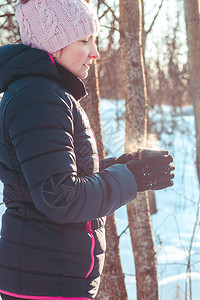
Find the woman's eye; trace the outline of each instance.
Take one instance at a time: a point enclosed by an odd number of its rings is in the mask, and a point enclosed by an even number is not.
[[[82,40],[80,41],[84,44],[88,44],[88,41],[86,40]]]

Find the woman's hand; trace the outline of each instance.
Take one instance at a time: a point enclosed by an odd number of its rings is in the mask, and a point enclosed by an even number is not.
[[[158,157],[160,156],[151,157],[142,161],[133,159],[133,160],[128,161],[126,165],[128,169],[132,172],[135,178],[137,185],[137,190],[138,192],[142,192],[146,190],[157,190],[172,186],[173,185],[173,181],[174,175],[173,171],[175,168],[174,164],[172,164],[174,158],[170,155],[165,155]]]
[[[115,164],[125,164],[129,161],[133,159],[135,160],[139,160],[139,152],[138,150],[134,152],[131,152],[125,153],[118,158],[116,159]]]

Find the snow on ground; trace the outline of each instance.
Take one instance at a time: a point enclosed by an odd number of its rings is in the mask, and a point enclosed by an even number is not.
[[[160,138],[159,147],[169,149],[174,158],[174,162],[176,166],[175,175],[174,186],[164,190],[156,192],[157,213],[151,217],[155,246],[157,253],[159,292],[159,300],[181,300],[185,299],[185,292],[187,289],[187,296],[190,300],[189,291],[189,274],[186,273],[189,256],[189,249],[194,228],[196,222],[197,224],[191,251],[191,266],[192,300],[200,300],[200,230],[199,217],[197,223],[196,219],[199,197],[198,182],[195,167],[195,136],[193,112],[191,107],[184,108],[183,111],[178,110],[174,111],[171,107],[166,106],[162,108],[162,112],[156,107],[150,112],[150,116],[153,122],[152,127],[153,132],[161,133]],[[123,118],[124,106],[124,101],[114,102],[115,101],[100,100],[104,143],[107,156],[120,156],[124,151],[124,132],[125,126]],[[120,251],[123,270],[125,274],[125,278],[129,300],[136,300],[136,288],[134,262],[130,239],[129,230],[120,237]],[[115,213],[118,233],[120,234],[128,225],[126,208],[122,207]],[[2,196],[2,185],[0,182],[0,199]],[[3,213],[4,207],[0,204],[0,213]],[[168,134],[162,133],[163,129],[168,131]],[[174,121],[171,120],[173,115]]]

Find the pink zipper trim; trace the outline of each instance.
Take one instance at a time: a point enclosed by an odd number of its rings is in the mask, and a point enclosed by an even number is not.
[[[90,268],[85,278],[89,278],[88,277],[92,271],[94,266],[94,253],[95,243],[95,239],[93,233],[93,231],[91,225],[91,221],[88,221],[86,227],[86,229],[90,236],[92,240],[91,247],[91,263]]]
[[[54,65],[56,68],[55,62],[53,58],[52,54],[51,54],[47,52],[49,56],[51,61]]]
[[[76,298],[70,297],[57,297],[41,296],[32,296],[17,294],[1,290],[0,289],[0,293],[8,295],[14,297],[26,299],[30,299],[45,300],[91,300],[90,298],[86,298],[80,297],[82,298],[78,297],[79,298],[75,297]]]

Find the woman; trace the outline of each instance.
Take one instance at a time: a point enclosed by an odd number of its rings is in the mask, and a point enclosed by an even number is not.
[[[4,185],[4,201],[7,208],[3,216],[0,245],[0,291],[4,300],[13,298],[24,299],[94,299],[97,293],[103,266],[105,247],[105,216],[111,214],[118,208],[135,198],[137,192],[152,189],[161,189],[172,185],[173,173],[172,157],[168,155],[139,162],[137,153],[125,154],[117,159],[112,159],[99,163],[95,139],[86,115],[80,105],[78,100],[87,94],[81,79],[86,78],[90,64],[99,56],[94,40],[100,26],[93,10],[84,0],[29,0],[20,2],[15,11],[23,44],[3,46],[0,50],[0,90],[5,93],[1,101],[0,116],[0,178]],[[104,170],[99,171],[99,166],[104,166]]]

